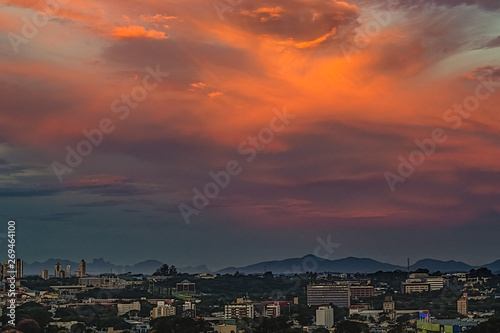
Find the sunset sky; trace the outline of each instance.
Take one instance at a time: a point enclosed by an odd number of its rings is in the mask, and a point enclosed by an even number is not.
[[[500,111],[500,2],[493,0],[402,0],[398,1],[274,0],[109,0],[0,0],[0,210],[3,221],[16,220],[18,257],[30,262],[54,258],[77,260],[102,257],[117,264],[131,264],[151,258],[179,266],[206,264],[212,269],[244,265],[266,260],[300,257],[313,252],[320,237],[339,244],[329,259],[351,256],[371,258],[400,265],[427,257],[481,264],[500,259]],[[235,171],[229,182],[199,210],[192,201],[196,191],[213,181],[209,174],[225,170],[229,163]]]

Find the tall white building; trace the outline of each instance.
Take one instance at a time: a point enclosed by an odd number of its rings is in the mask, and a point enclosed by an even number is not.
[[[315,324],[318,326],[323,326],[326,328],[332,328],[334,324],[334,309],[330,306],[320,306],[316,311],[316,320]]]

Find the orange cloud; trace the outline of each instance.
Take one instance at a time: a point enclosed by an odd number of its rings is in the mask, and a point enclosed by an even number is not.
[[[168,39],[164,32],[155,30],[154,29],[148,30],[141,26],[134,26],[130,25],[126,27],[115,27],[113,31],[113,36],[120,39],[125,38],[141,38],[162,39]]]
[[[210,93],[207,95],[211,98],[213,98],[221,95],[224,93],[217,91]]]
[[[283,12],[283,8],[279,6],[275,6],[277,7],[267,7],[259,8],[256,10],[250,11],[252,10],[246,10],[241,12],[242,15],[245,15],[254,18],[258,17],[260,20],[260,22],[266,22],[272,19],[276,19],[280,17],[282,12]]]
[[[155,15],[140,15],[140,19],[145,22],[159,24],[172,20],[176,20],[179,19],[175,16],[169,16],[161,14],[157,14]]]

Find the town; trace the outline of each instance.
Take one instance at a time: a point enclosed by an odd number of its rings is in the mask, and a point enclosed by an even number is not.
[[[500,276],[485,268],[473,269],[467,272],[448,273],[434,272],[424,269],[358,274],[305,272],[290,274],[274,274],[268,271],[257,274],[216,274],[204,272],[193,274],[178,272],[176,267],[164,264],[152,274],[112,273],[93,275],[87,274],[87,264],[83,259],[74,271],[70,265],[63,267],[58,261],[51,270],[43,269],[39,275],[23,276],[23,260],[17,259],[15,266],[16,301],[15,320],[9,316],[9,277],[12,271],[6,262],[1,268],[3,290],[1,294],[3,331],[30,333],[86,333],[99,332],[116,333],[217,332],[221,333],[280,332],[396,333],[405,332],[500,332]]]

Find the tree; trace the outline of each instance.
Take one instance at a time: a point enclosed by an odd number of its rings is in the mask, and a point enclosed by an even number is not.
[[[33,302],[28,302],[17,307],[16,312],[16,316],[19,320],[26,319],[32,319],[36,321],[41,329],[45,328],[51,320],[51,315],[49,311],[45,307],[40,304]]]
[[[71,326],[70,332],[73,333],[84,333],[86,328],[82,323],[76,323]]]
[[[312,322],[313,316],[303,312],[300,312],[297,316],[297,320],[301,326],[309,326]]]
[[[157,269],[155,273],[153,273],[153,276],[174,276],[178,275],[177,268],[173,265],[169,267],[169,265],[165,264],[164,264],[159,268]]]
[[[264,318],[262,322],[254,331],[256,333],[288,333],[295,332],[295,330],[291,329],[292,323],[285,317],[278,317],[276,318]]]
[[[33,319],[23,319],[17,324],[16,329],[24,333],[40,333],[41,329],[38,323],[38,322]]]
[[[314,329],[314,333],[329,333],[330,331],[325,328],[321,328],[323,327],[319,328],[315,330]]]
[[[368,326],[364,324],[357,323],[347,320],[341,322],[337,325],[337,329],[336,332],[339,333],[361,333],[368,329]]]
[[[210,331],[211,325],[203,320],[195,320],[191,318],[177,317],[163,317],[155,319],[151,323],[152,327],[152,331],[155,331],[157,333],[175,333],[179,332],[188,333],[202,333]]]
[[[174,276],[178,275],[177,269],[173,264],[168,271],[168,275],[170,276]]]
[[[157,269],[155,273],[153,273],[153,276],[165,276],[169,275],[169,266],[167,264],[163,264],[160,268]]]

